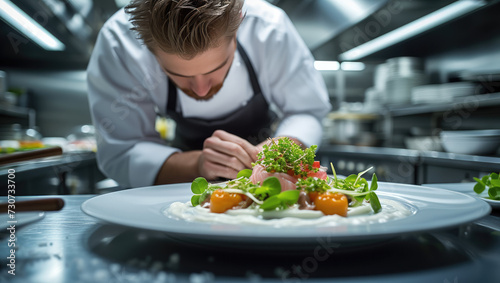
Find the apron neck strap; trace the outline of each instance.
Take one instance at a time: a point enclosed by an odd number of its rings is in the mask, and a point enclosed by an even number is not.
[[[245,50],[237,39],[237,49],[248,71],[249,77],[253,91],[253,95],[262,94],[262,92],[255,71],[251,62]],[[167,110],[176,112],[177,98],[177,88],[170,78],[168,78],[168,91]]]
[[[255,71],[251,62],[245,50],[238,40],[237,41],[237,48],[240,55],[246,66],[248,71],[251,84],[253,89],[254,95],[263,93],[262,92]]]

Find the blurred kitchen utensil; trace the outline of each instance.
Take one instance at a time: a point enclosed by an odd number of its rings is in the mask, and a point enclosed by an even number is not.
[[[383,110],[385,98],[385,93],[384,95],[383,91],[379,90],[374,87],[369,87],[365,92],[365,97],[363,107],[363,112],[371,112],[373,113],[380,112]]]
[[[427,78],[424,72],[423,62],[421,59],[413,57],[397,57],[386,60],[387,68],[386,93],[386,103],[394,105],[408,104],[411,103],[411,96],[412,88],[416,86],[425,84],[427,82]]]
[[[374,82],[373,91],[376,92],[379,99],[379,103],[384,105],[387,101],[386,92],[386,84],[388,76],[388,67],[387,63],[382,63],[384,64],[380,64],[375,67],[374,76]]]
[[[415,137],[405,137],[404,140],[405,146],[409,149],[423,151],[442,151],[441,141],[439,137],[435,136],[419,136]]]
[[[16,201],[14,205],[15,205],[15,209],[11,209],[8,207],[11,203],[0,203],[0,212],[7,212],[8,209],[13,210],[17,212],[26,211],[56,211],[61,210],[64,206],[64,200],[60,198],[45,198],[43,199],[30,200],[20,201]]]
[[[440,133],[443,148],[448,152],[461,154],[478,155],[490,155],[496,153],[500,145],[500,130],[492,129],[490,130],[445,131]]]
[[[16,152],[7,154],[0,155],[0,165],[15,163],[23,161],[27,161],[41,158],[55,156],[62,155],[63,151],[60,147],[47,147],[49,148],[34,149],[20,152]]]

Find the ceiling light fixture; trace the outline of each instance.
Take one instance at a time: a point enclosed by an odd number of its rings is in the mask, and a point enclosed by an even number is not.
[[[361,62],[342,62],[340,66],[341,69],[345,71],[363,71],[365,68],[365,64]]]
[[[5,21],[34,42],[43,48],[50,51],[61,51],[65,49],[65,45],[40,25],[10,1],[6,0],[0,0],[0,18],[3,18]]]
[[[348,71],[363,71],[365,68],[365,64],[361,62],[344,62],[340,63],[337,61],[315,61],[314,64],[315,69],[321,71],[335,71],[339,70]]]
[[[357,60],[400,42],[415,36],[461,16],[467,13],[486,5],[486,2],[481,0],[460,0],[455,2],[394,30],[380,36],[372,40],[351,49],[339,55],[340,60],[345,61]]]
[[[336,61],[315,61],[314,64],[315,69],[321,71],[332,71],[339,70],[340,68],[340,63]]]

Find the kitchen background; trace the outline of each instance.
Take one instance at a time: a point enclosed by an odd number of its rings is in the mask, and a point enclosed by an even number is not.
[[[327,84],[334,110],[324,122],[325,135],[317,157],[324,163],[334,162],[339,174],[357,173],[371,166],[381,180],[419,184],[470,181],[474,178],[500,169],[499,146],[500,140],[500,1],[492,0],[267,0],[286,12],[312,52]],[[60,137],[81,140],[92,136],[91,123],[87,100],[85,69],[99,29],[107,18],[128,2],[115,0],[32,0],[14,1],[0,0],[0,78],[0,123],[2,134],[11,131],[14,123],[18,129],[35,129],[35,137]],[[39,167],[24,170],[24,193],[77,193],[114,188],[114,184],[99,173],[92,155],[80,155],[76,158],[66,155],[70,162],[61,167],[54,166],[43,174]],[[8,7],[11,2],[59,40],[52,45],[38,43],[19,31],[9,19],[14,12]],[[460,130],[489,130],[484,132],[457,133]],[[88,144],[79,145],[83,150]]]

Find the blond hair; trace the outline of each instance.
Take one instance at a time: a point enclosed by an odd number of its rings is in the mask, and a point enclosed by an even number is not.
[[[168,53],[176,54],[184,58],[191,58],[207,50],[218,46],[226,39],[234,37],[242,19],[241,11],[244,0],[133,0],[124,10],[131,15],[132,29],[138,32],[139,37],[150,50],[154,51],[158,49]]]

